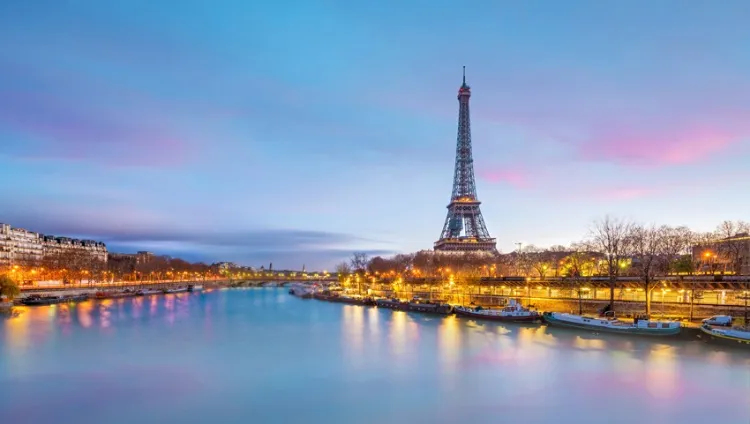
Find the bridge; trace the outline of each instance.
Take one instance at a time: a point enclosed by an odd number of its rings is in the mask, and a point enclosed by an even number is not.
[[[174,280],[154,280],[120,281],[78,282],[67,283],[60,281],[33,282],[25,284],[20,287],[20,291],[30,293],[75,290],[100,290],[132,288],[163,288],[190,285],[202,285],[208,287],[242,286],[249,287],[270,284],[281,286],[294,282],[325,283],[337,282],[336,278],[319,278],[298,276],[294,277],[283,277],[279,275],[270,277],[240,278],[217,278]]]
[[[334,282],[338,281],[338,277],[336,275],[326,274],[319,274],[285,273],[281,273],[245,274],[236,274],[238,275],[229,274],[223,277],[223,279],[231,281],[253,281],[268,282],[273,281],[296,282],[321,282]]]

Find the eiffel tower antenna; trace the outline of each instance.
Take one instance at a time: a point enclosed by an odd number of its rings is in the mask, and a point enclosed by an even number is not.
[[[496,240],[490,237],[480,210],[480,202],[477,197],[473,163],[470,123],[469,102],[471,95],[471,88],[466,84],[465,69],[464,65],[463,70],[463,81],[458,93],[459,109],[457,142],[453,189],[444,226],[439,239],[434,245],[434,251],[451,252],[480,252],[492,254],[497,254]]]

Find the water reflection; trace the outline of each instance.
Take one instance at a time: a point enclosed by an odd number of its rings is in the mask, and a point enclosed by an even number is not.
[[[675,352],[675,349],[667,345],[657,345],[650,353],[645,365],[644,385],[649,394],[657,398],[664,399],[673,399],[678,393],[678,391],[682,384],[680,383]]]
[[[148,297],[149,303],[149,311],[150,317],[154,317],[157,315],[159,298],[160,299],[161,297],[159,296],[152,295]]]
[[[348,360],[355,363],[360,361],[364,353],[365,345],[365,325],[364,321],[365,311],[365,307],[353,305],[343,305],[343,318],[341,321],[342,341],[345,351],[345,355]]]
[[[29,328],[31,324],[31,320],[27,318],[25,319],[20,319],[23,315],[28,313],[28,307],[19,307],[14,309],[12,317],[3,321],[0,321],[3,325],[4,329],[3,333],[5,336],[3,344],[7,347],[7,351],[19,351],[24,350],[27,346],[29,335]]]
[[[143,315],[144,302],[145,302],[143,297],[135,297],[130,302],[131,307],[130,309],[132,318],[137,319],[141,318]],[[127,314],[126,302],[123,303],[124,310]]]
[[[96,305],[96,311],[99,324],[99,328],[103,330],[108,329],[111,325],[111,314],[110,307],[113,305],[114,301],[109,299],[99,301]]]
[[[408,316],[406,312],[400,311],[394,311],[391,316],[391,322],[389,334],[389,342],[391,355],[394,359],[396,364],[402,364],[406,354],[408,333],[407,335]]]
[[[688,424],[701,422],[734,423],[747,422],[750,391],[750,354],[695,342],[626,338],[528,325],[502,324],[296,299],[279,289],[217,291],[210,293],[144,297],[16,309],[16,315],[0,321],[0,417],[17,417],[16,422],[60,422],[128,424],[134,422],[246,422],[249,415],[257,422],[364,423],[399,422],[602,422],[604,410],[613,424],[635,422]]]
[[[606,347],[606,341],[601,339],[582,336],[578,336],[574,338],[573,347],[580,349],[587,350],[604,350]]]
[[[461,348],[461,326],[460,319],[455,316],[450,316],[441,320],[437,330],[438,352],[443,370],[447,372],[456,372],[459,363]]]
[[[71,336],[78,331],[95,329],[104,333],[111,333],[116,324],[143,318],[144,308],[148,305],[148,316],[153,318],[162,315],[168,323],[173,324],[180,319],[187,319],[190,314],[189,294],[175,294],[163,296],[152,296],[116,299],[90,300],[82,302],[33,307],[22,306],[14,307],[12,313],[0,318],[0,339],[6,351],[21,351],[40,344],[54,342],[55,338]]]

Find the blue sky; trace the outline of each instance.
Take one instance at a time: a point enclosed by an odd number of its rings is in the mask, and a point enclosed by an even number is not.
[[[375,3],[332,1],[140,1],[57,1],[4,2],[0,7],[0,194],[0,221],[42,232],[89,237],[105,241],[112,251],[147,250],[209,261],[230,260],[255,266],[273,261],[276,267],[329,268],[356,249],[385,254],[431,248],[442,227],[451,190],[461,66],[467,65],[467,79],[472,88],[472,125],[478,192],[487,225],[502,251],[511,251],[516,242],[539,245],[564,244],[585,237],[592,220],[610,213],[640,221],[684,225],[706,232],[725,219],[747,219],[750,146],[750,4],[745,1],[689,1],[634,2],[612,1],[520,2],[384,1]]]

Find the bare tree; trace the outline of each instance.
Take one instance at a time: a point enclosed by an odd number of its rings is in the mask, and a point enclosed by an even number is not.
[[[559,277],[562,270],[562,265],[564,265],[564,260],[571,252],[570,248],[560,245],[552,245],[547,251],[548,255],[548,259],[554,270],[554,276]]]
[[[369,260],[366,268],[370,273],[375,274],[385,274],[394,269],[393,262],[391,259],[387,259],[380,256],[375,256]]]
[[[369,259],[367,254],[363,252],[354,252],[350,260],[350,264],[352,269],[355,273],[363,274],[367,271],[367,267],[369,262]]]
[[[414,255],[406,254],[398,254],[392,259],[392,263],[394,267],[393,271],[397,273],[403,273],[410,269],[414,269],[413,268]]]
[[[651,294],[654,287],[652,283],[657,272],[661,253],[663,252],[665,229],[654,226],[632,225],[629,229],[627,236],[627,244],[630,246],[633,263],[633,267],[636,271],[640,279],[644,289],[646,297],[646,313],[651,313]]]
[[[612,217],[608,215],[602,219],[595,221],[591,230],[591,241],[593,246],[606,256],[607,271],[610,284],[610,298],[609,309],[614,310],[614,297],[615,288],[620,272],[621,266],[627,258],[629,253],[628,238],[632,223],[626,220]]]
[[[716,228],[715,235],[717,239],[716,246],[718,253],[723,259],[727,261],[730,269],[737,274],[741,274],[744,257],[747,249],[745,240],[739,238],[747,237],[750,230],[750,224],[742,221],[725,221]]]
[[[527,245],[517,250],[511,254],[513,257],[513,262],[515,269],[515,274],[519,276],[529,277],[535,270],[534,261],[537,255],[541,250],[533,245]]]
[[[414,254],[411,264],[412,266],[412,270],[417,271],[421,274],[425,276],[435,276],[439,267],[436,263],[436,255],[431,252],[421,251]]]
[[[696,235],[688,228],[684,226],[677,227],[661,226],[659,230],[661,240],[660,265],[660,272],[667,273],[677,271],[678,261],[690,254],[691,247],[695,240]]]
[[[335,266],[335,271],[340,282],[342,282],[351,274],[352,270],[352,269],[347,261],[344,261]]]
[[[533,245],[530,245],[523,248],[523,254],[529,267],[536,272],[539,278],[542,279],[546,278],[547,272],[553,267],[553,261],[550,259],[554,256],[547,250],[540,249]]]

